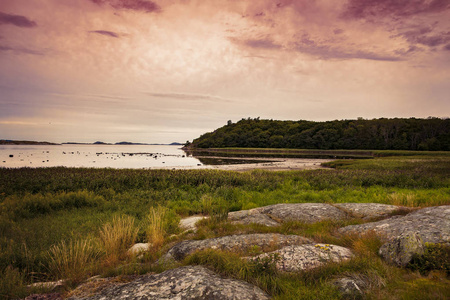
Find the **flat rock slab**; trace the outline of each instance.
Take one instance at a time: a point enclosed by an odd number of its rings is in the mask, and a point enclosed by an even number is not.
[[[388,216],[396,211],[403,209],[407,209],[405,207],[393,205],[384,204],[376,203],[335,203],[334,206],[347,212],[353,216],[358,218],[369,219]]]
[[[429,207],[412,212],[405,216],[397,216],[381,221],[357,225],[352,225],[341,228],[339,232],[346,234],[352,233],[363,234],[372,231],[388,239],[392,239],[409,232],[415,232],[419,234],[424,242],[439,243],[450,243],[450,206],[443,206]]]
[[[268,226],[277,226],[286,221],[298,221],[308,223],[314,223],[326,220],[339,220],[348,218],[348,215],[345,211],[331,205],[322,203],[284,203],[282,204],[276,204],[243,211],[229,213],[228,218],[232,223],[244,224],[248,224],[252,223],[261,224]]]
[[[257,208],[255,209],[245,210],[233,212],[228,213],[228,220],[235,224],[245,224],[243,225],[252,224],[258,224],[267,226],[271,227],[280,225],[280,223],[265,214],[261,213],[261,208]]]
[[[288,246],[286,245],[312,243],[311,239],[295,235],[271,234],[245,234],[243,235],[234,235],[202,240],[189,240],[181,242],[172,247],[162,259],[162,261],[173,260],[180,261],[190,254],[200,250],[211,249],[240,252],[247,250],[254,246],[259,246],[262,250],[270,248]]]
[[[275,251],[259,255],[250,259],[263,259],[269,257],[275,257],[276,268],[281,271],[288,272],[293,272],[311,269],[321,266],[328,262],[340,262],[344,260],[347,260],[353,257],[353,253],[347,248],[339,246],[326,244],[307,244],[303,245],[295,245],[287,246]]]
[[[265,300],[270,298],[266,293],[257,287],[243,281],[222,278],[213,272],[201,266],[188,266],[166,271],[159,274],[141,276],[137,279],[131,282],[104,289],[98,294],[82,298],[72,297],[68,299],[75,300],[96,300],[119,299],[179,299],[194,300],[206,299],[229,300],[239,300],[244,299]]]

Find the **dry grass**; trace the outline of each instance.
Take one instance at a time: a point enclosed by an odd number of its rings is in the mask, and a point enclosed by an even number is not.
[[[151,207],[148,218],[149,224],[147,228],[147,238],[149,243],[151,243],[154,249],[159,249],[163,245],[165,238],[165,233],[164,226],[167,210],[165,207],[159,206],[155,208]]]
[[[64,241],[52,246],[48,252],[49,260],[49,269],[57,278],[70,280],[74,284],[80,282],[88,276],[89,276],[93,269],[93,262],[99,257],[100,253],[97,248],[92,239],[86,239],[84,240],[76,240]]]
[[[126,251],[135,243],[137,236],[138,232],[138,228],[136,228],[134,218],[127,216],[122,216],[118,217],[114,217],[111,223],[105,224],[102,228],[99,235],[101,243],[106,254],[107,258],[111,264],[113,264],[126,256]]]

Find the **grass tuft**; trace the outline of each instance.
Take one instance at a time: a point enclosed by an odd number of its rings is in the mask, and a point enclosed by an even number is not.
[[[110,264],[115,264],[121,259],[125,258],[126,252],[135,242],[137,237],[138,231],[134,224],[135,220],[130,216],[123,215],[125,216],[114,217],[111,223],[104,224],[100,231],[99,235],[101,243],[106,254],[108,260]]]
[[[92,239],[85,239],[83,240],[78,240],[62,241],[59,243],[52,246],[48,251],[49,261],[49,269],[54,276],[59,279],[64,279],[69,281],[69,285],[73,285],[79,283],[84,279],[91,275],[94,269],[94,264],[96,260],[101,254]]]

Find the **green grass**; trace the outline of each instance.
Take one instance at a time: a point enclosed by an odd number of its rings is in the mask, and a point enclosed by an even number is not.
[[[226,222],[226,212],[280,203],[298,203],[315,202],[328,203],[351,202],[371,202],[421,207],[450,204],[450,157],[448,153],[428,155],[403,156],[404,151],[393,156],[391,152],[369,160],[340,160],[327,164],[331,169],[300,171],[278,172],[261,171],[239,172],[211,170],[150,170],[78,169],[72,168],[8,169],[0,168],[0,274],[7,274],[0,278],[1,293],[7,298],[16,293],[20,294],[20,287],[33,282],[59,278],[64,275],[49,271],[53,262],[47,252],[64,241],[76,241],[94,239],[100,244],[99,237],[107,224],[113,224],[115,217],[126,215],[133,219],[137,242],[149,242],[149,216],[150,208],[159,207],[166,209],[162,249],[172,240],[167,237],[180,232],[177,226],[180,217],[204,213],[214,216],[214,222],[204,222],[195,238],[207,238],[236,233],[277,232],[287,234],[299,234],[312,238],[317,242],[333,243],[358,249],[359,256],[365,257],[378,245],[376,241],[371,242],[341,237],[335,234],[337,227],[363,222],[359,220],[334,222],[328,221],[311,225],[294,222],[287,222],[277,229],[254,225],[233,225]],[[278,274],[264,279],[254,275],[250,281],[257,283],[276,295],[275,299],[286,299],[287,291],[293,295],[317,295],[312,298],[335,299],[339,293],[325,281],[335,272],[325,271],[328,275],[316,278],[318,282],[306,281],[297,290],[295,282],[299,279]],[[397,299],[403,299],[400,295],[409,293],[408,284],[419,290],[434,287],[442,293],[439,282],[411,270],[394,280],[386,275],[378,275],[389,283],[378,295],[374,292],[374,299],[388,297],[386,291],[398,287]],[[102,273],[111,270],[112,265],[126,263],[129,259],[120,254],[114,264],[107,264],[107,255],[103,254],[96,258],[98,272]],[[151,262],[159,256],[157,252],[146,257]],[[384,269],[394,271],[380,262]],[[9,281],[19,282],[10,286]],[[376,268],[366,263],[365,267]],[[356,267],[350,270],[363,270]],[[421,268],[428,268],[428,263]]]

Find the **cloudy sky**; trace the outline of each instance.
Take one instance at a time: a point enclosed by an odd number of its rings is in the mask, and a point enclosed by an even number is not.
[[[190,140],[226,124],[227,120],[237,121],[242,118],[255,117],[284,120],[323,120],[389,117],[450,117],[450,0],[125,0],[0,0],[0,139],[26,139],[59,142],[71,141],[88,142],[99,140],[110,142],[124,141],[166,143]]]

